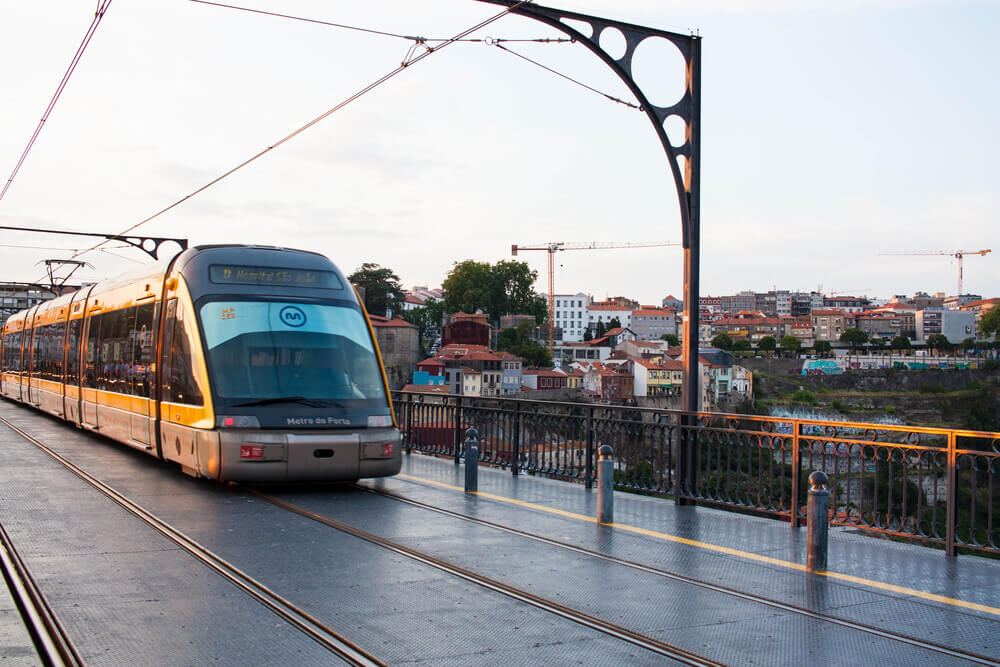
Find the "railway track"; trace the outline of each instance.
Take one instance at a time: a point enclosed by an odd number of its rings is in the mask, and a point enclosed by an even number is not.
[[[25,623],[26,628],[35,646],[40,662],[48,667],[75,667],[83,664],[75,647],[46,601],[27,567],[5,529],[0,525],[0,566],[5,581]]]
[[[361,484],[354,485],[369,493],[457,519],[610,563],[755,603],[779,610],[905,644],[979,664],[1000,667],[1000,660],[982,655],[957,649],[904,634],[801,607],[763,596],[724,586],[704,580],[606,554],[476,517],[411,499],[401,495]]]
[[[149,512],[139,505],[73,463],[40,441],[0,416],[0,422],[40,449],[94,488],[170,540],[198,561],[259,602],[289,624],[308,636],[338,657],[350,664],[368,666],[384,666],[384,662],[357,645],[348,638],[256,580],[236,566],[228,562]],[[84,664],[77,658],[77,662],[50,664]],[[54,623],[58,627],[54,616],[49,612]]]
[[[413,560],[521,603],[560,617],[662,657],[689,665],[717,665],[722,663],[548,598],[483,575],[459,565],[312,511],[259,489],[242,487],[247,492],[278,507]],[[392,501],[536,542],[615,565],[632,569],[792,614],[977,664],[1000,666],[996,659],[820,612],[610,555],[419,501],[394,493],[357,483],[354,488]],[[75,465],[37,439],[0,417],[0,421],[53,458],[89,484],[158,531],[196,558],[335,654],[351,664],[384,664],[377,658],[240,570],[170,526]],[[54,662],[46,664],[83,664]]]

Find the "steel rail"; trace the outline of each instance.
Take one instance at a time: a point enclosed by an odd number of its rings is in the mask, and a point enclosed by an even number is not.
[[[357,488],[407,504],[520,537],[647,573],[774,608],[786,612],[825,622],[927,650],[985,665],[1000,667],[1000,661],[989,657],[842,618],[718,584],[595,551],[575,545],[425,503],[391,492],[355,483]]]
[[[83,665],[83,661],[34,580],[4,527],[0,524],[0,564],[3,576],[25,623],[28,632],[35,646],[43,665],[57,667],[73,667]]]
[[[667,657],[687,665],[704,666],[719,666],[724,664],[621,626],[543,597],[509,585],[425,553],[378,536],[345,523],[316,513],[251,487],[242,487],[255,496],[285,510],[315,521],[393,552],[495,592],[657,654]]]
[[[368,667],[373,666],[385,667],[386,663],[368,652],[343,635],[259,582],[246,573],[171,526],[73,463],[3,417],[0,422],[40,449],[87,483],[177,545],[186,552],[243,591],[294,627],[350,664]]]

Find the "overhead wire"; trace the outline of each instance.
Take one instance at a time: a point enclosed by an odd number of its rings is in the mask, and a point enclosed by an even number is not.
[[[402,63],[397,67],[340,102],[331,108],[277,141],[199,188],[150,216],[120,232],[117,236],[123,236],[155,219],[211,187],[297,136],[399,74],[411,66],[446,47],[491,24],[507,15],[513,10],[533,0],[522,0],[493,16],[434,46],[427,46],[425,51]],[[72,259],[102,247],[109,240],[105,240],[74,254]],[[204,2],[204,0],[191,0],[195,2]]]
[[[94,35],[112,0],[99,0],[95,16],[90,25],[84,38],[73,57],[57,88],[43,114],[33,134],[0,193],[0,201],[4,197],[40,134],[43,127],[65,88],[72,74],[79,63],[86,49]]]
[[[344,24],[297,16],[270,11],[251,8],[208,0],[189,0],[195,3],[280,18],[310,23],[382,36],[414,41],[418,43],[431,42],[465,42],[478,43],[487,42],[491,38],[430,38],[412,35],[408,35]],[[570,38],[526,38],[522,39],[500,39],[494,41],[511,42],[572,42]]]
[[[635,104],[621,99],[592,87],[584,83],[523,55],[504,46],[498,40],[489,44],[505,52],[515,56],[530,63],[586,89],[598,94],[616,103],[638,110],[643,110],[641,106]]]

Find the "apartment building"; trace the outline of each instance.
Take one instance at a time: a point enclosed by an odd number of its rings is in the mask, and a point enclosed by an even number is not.
[[[639,339],[648,340],[655,340],[666,334],[677,334],[677,311],[669,308],[640,308],[632,312],[631,328]]]
[[[583,293],[553,295],[553,322],[555,327],[559,328],[562,332],[561,340],[568,342],[578,342],[584,340],[584,333],[588,325],[588,310],[592,302],[591,296]]]
[[[855,319],[844,311],[837,309],[822,309],[811,312],[811,317],[814,339],[832,342],[839,341],[842,334],[848,329],[855,327]]]
[[[915,325],[918,340],[926,341],[930,336],[940,334],[945,336],[951,344],[957,344],[968,338],[975,338],[976,334],[975,314],[971,311],[938,309],[919,310],[915,315]]]

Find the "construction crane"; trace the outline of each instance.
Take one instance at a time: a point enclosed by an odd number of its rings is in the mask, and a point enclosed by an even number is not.
[[[511,248],[512,256],[517,256],[519,251],[546,251],[548,255],[548,348],[551,354],[554,349],[554,256],[558,251],[575,250],[594,250],[677,246],[681,243],[659,242],[650,242],[623,243],[617,242],[554,242],[532,245],[521,245],[513,244]]]
[[[828,292],[828,297],[834,297],[838,295],[850,295],[852,296],[858,293],[865,294],[873,288],[857,288],[852,290],[844,290],[832,291]]]
[[[924,255],[951,256],[957,258],[958,268],[958,291],[957,295],[962,295],[963,291],[963,259],[965,255],[975,255],[984,256],[992,251],[990,248],[977,251],[966,251],[962,250],[952,251],[890,251],[878,253],[881,255]]]

